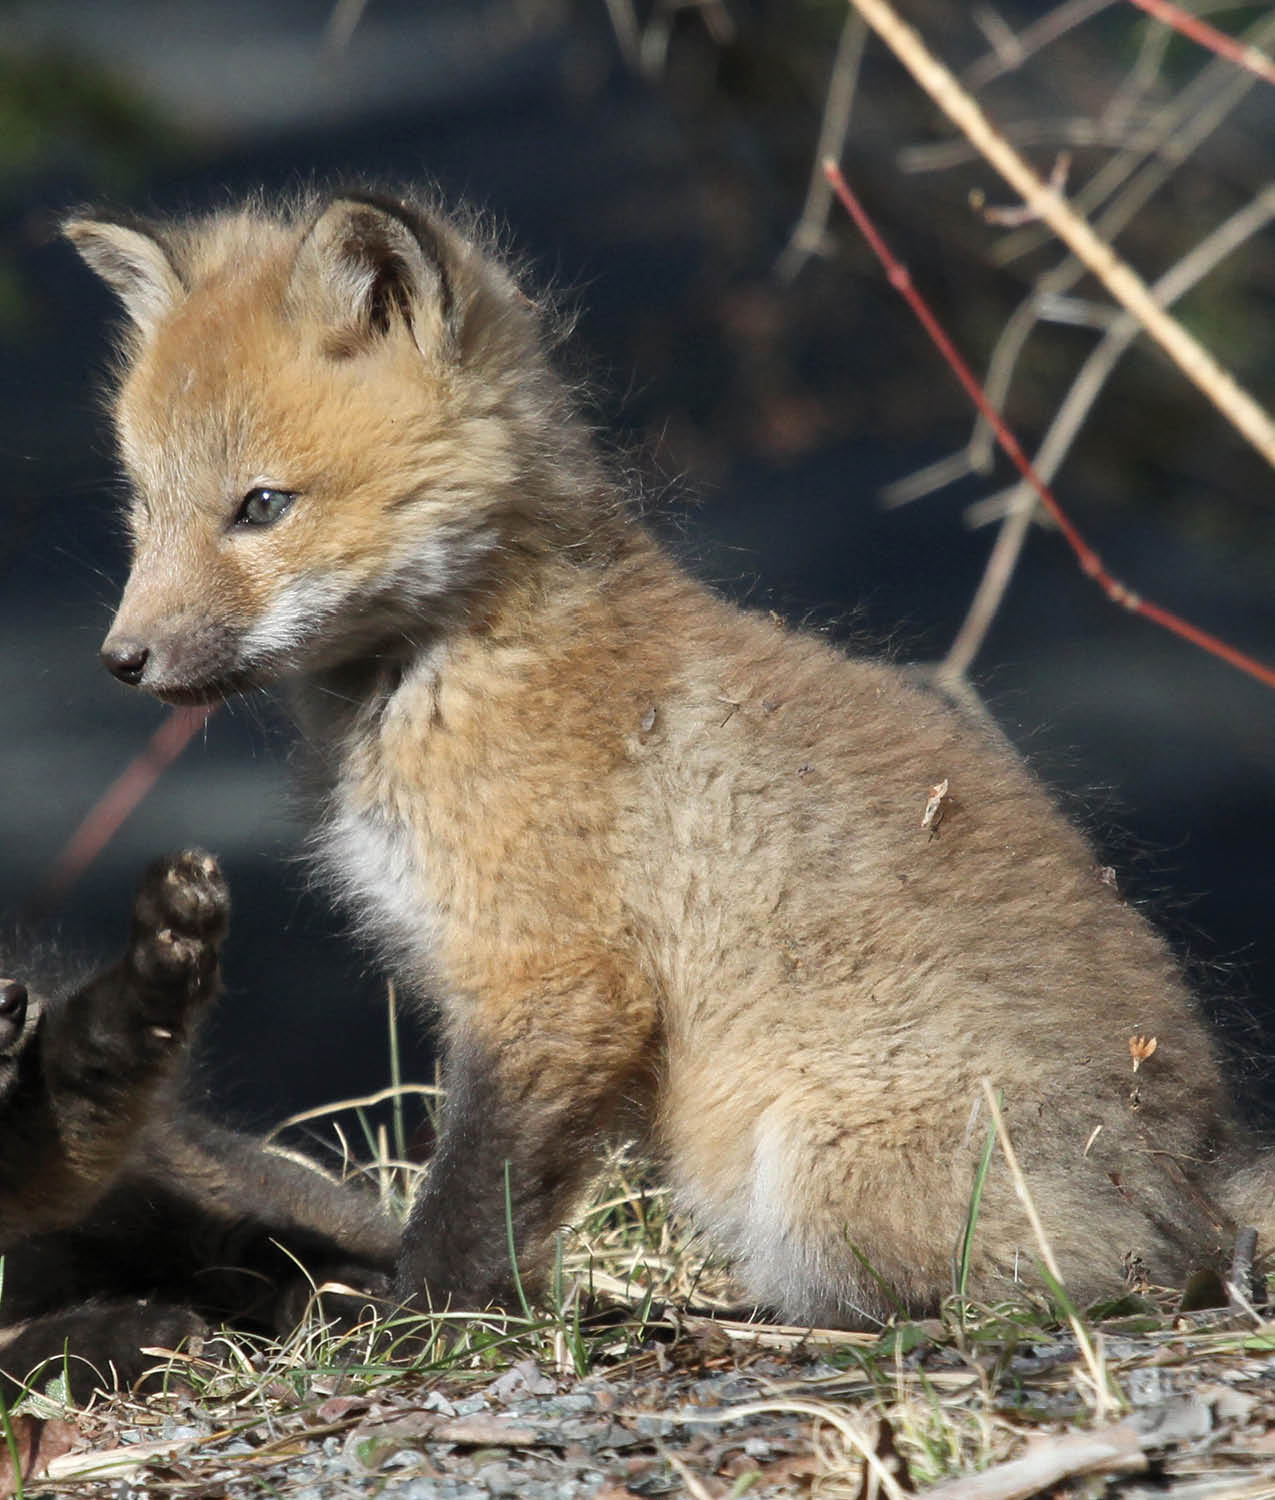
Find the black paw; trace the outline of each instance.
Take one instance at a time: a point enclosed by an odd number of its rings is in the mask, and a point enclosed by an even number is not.
[[[0,1341],[0,1386],[10,1404],[27,1389],[43,1390],[56,1378],[64,1381],[67,1398],[73,1405],[86,1405],[96,1393],[128,1388],[153,1392],[164,1389],[175,1377],[162,1355],[143,1353],[146,1349],[177,1350],[207,1334],[207,1323],[189,1308],[144,1300],[93,1302],[33,1320]]]
[[[218,949],[228,927],[229,899],[227,887],[215,858],[201,851],[186,851],[155,861],[142,879],[134,904],[134,919],[130,961],[139,979],[147,985],[196,989],[211,983],[216,970]]]
[[[385,1317],[393,1307],[390,1276],[364,1265],[327,1266],[313,1274],[314,1280],[297,1278],[280,1293],[274,1312],[275,1333],[282,1339],[290,1335],[311,1311],[338,1333],[347,1333],[371,1320]]]
[[[8,1053],[15,1048],[26,1030],[28,1015],[28,992],[25,985],[16,979],[0,978],[0,1053]]]

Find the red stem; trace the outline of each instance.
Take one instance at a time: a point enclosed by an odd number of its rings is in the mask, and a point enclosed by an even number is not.
[[[1257,48],[1239,41],[1196,16],[1167,0],[1131,0],[1141,9],[1180,33],[1229,61],[1252,72],[1269,83],[1275,84],[1275,62]]]
[[[823,165],[830,186],[882,264],[890,284],[900,292],[996,436],[999,443],[1039,497],[1073,551],[1083,572],[1096,581],[1111,601],[1142,616],[1221,659],[1269,687],[1275,688],[1275,670],[1126,587],[1108,571],[1096,552],[1090,547],[1034,468],[1011,431],[913,283],[907,268],[893,255],[833,160]]]
[[[136,755],[96,802],[48,868],[30,904],[31,915],[40,916],[55,910],[64,896],[97,857],[212,713],[211,707],[175,708],[159,725],[142,751]]]

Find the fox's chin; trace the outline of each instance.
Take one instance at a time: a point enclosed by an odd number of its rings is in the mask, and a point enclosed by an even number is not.
[[[141,684],[142,689],[166,704],[176,707],[210,707],[218,705],[230,698],[264,685],[258,674],[244,672],[221,676],[196,682]]]

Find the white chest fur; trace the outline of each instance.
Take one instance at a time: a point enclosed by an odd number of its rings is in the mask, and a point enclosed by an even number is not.
[[[357,695],[343,700],[354,711],[334,714],[332,706],[342,698],[321,691],[302,696],[300,707],[308,732],[338,750],[334,774],[321,795],[314,849],[330,885],[383,953],[393,970],[423,993],[433,988],[436,950],[442,922],[430,888],[424,829],[418,816],[419,790],[402,770],[415,771],[420,741],[432,717],[441,647],[423,653],[386,699],[371,692],[360,702]]]
[[[440,923],[411,829],[378,804],[369,805],[350,788],[339,783],[332,795],[328,814],[320,834],[319,855],[331,882],[397,971],[421,987],[429,984]]]

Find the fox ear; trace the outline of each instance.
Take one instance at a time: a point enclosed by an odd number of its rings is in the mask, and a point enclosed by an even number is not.
[[[405,325],[424,354],[454,344],[454,298],[440,241],[429,221],[400,202],[372,195],[349,194],[330,202],[313,224],[299,246],[289,291],[299,305],[328,319],[341,341],[367,342],[390,333],[396,325]],[[316,290],[323,300],[320,310],[313,307]]]
[[[140,332],[148,334],[185,294],[182,283],[162,243],[152,234],[140,228],[115,222],[76,218],[63,223],[63,232],[91,268],[100,275],[119,297],[128,315]]]

